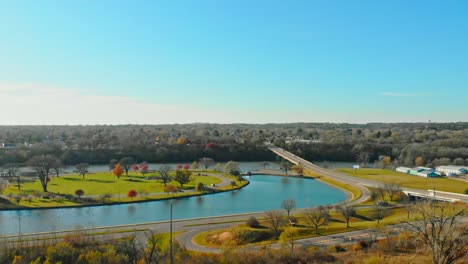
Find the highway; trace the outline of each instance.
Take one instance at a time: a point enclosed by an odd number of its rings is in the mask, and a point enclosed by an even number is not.
[[[366,187],[378,187],[383,184],[380,182],[354,177],[350,175],[333,170],[320,167],[279,147],[269,146],[268,148],[276,154],[294,164],[299,165],[306,169],[313,171],[323,176],[338,180],[345,183],[359,187],[363,193],[363,196],[357,201],[355,201],[351,204],[356,204],[366,200],[369,196],[369,192]],[[417,196],[428,198],[434,198],[445,201],[449,200],[454,201],[458,200],[464,202],[468,202],[468,195],[463,195],[454,193],[442,192],[436,192],[435,196],[433,191],[409,188],[402,187],[402,191],[411,193]]]

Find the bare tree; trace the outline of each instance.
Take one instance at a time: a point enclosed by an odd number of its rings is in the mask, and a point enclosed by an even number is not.
[[[285,171],[285,175],[288,176],[288,171],[290,170],[291,166],[291,164],[287,161],[283,160],[280,165],[280,168]]]
[[[413,203],[411,201],[410,197],[406,195],[403,195],[401,203],[403,204],[403,208],[407,211],[407,220],[409,220],[411,211],[412,211]]]
[[[357,156],[357,160],[356,158],[357,163],[361,165],[361,167],[367,167],[369,162],[370,157],[369,153],[365,152],[360,152]]]
[[[398,194],[401,190],[401,189],[400,185],[393,183],[385,183],[383,186],[383,188],[389,197],[392,202],[393,200],[393,199],[397,193]]]
[[[465,223],[457,225],[456,218],[464,213],[466,206],[462,207],[446,203],[437,203],[433,201],[422,201],[414,204],[413,211],[416,215],[417,222],[406,223],[411,226],[413,231],[416,235],[417,239],[429,248],[432,254],[432,260],[434,264],[446,264],[453,263],[458,259],[465,257],[468,251],[467,245],[468,241],[468,227]]]
[[[383,187],[383,186],[376,188],[376,192],[381,196],[382,201],[385,201],[385,197],[386,191]]]
[[[89,165],[88,163],[80,163],[75,166],[75,169],[78,174],[82,175],[84,181],[85,178],[85,175],[88,173]]]
[[[60,173],[64,172],[64,166],[61,160],[60,159],[56,159],[56,160],[53,165],[52,167],[52,171],[55,173],[56,177],[59,177],[60,175]]]
[[[356,214],[355,209],[352,207],[347,205],[343,205],[341,206],[337,206],[336,208],[345,219],[346,220],[347,228],[349,228],[349,224],[350,218]]]
[[[198,163],[205,168],[205,171],[211,166],[215,164],[215,161],[211,158],[204,157],[199,159]]]
[[[321,208],[310,208],[305,210],[304,214],[305,218],[305,221],[310,225],[315,227],[315,231],[317,235],[318,233],[318,228],[321,226],[326,225],[326,224],[328,220],[328,216],[327,211]]]
[[[380,220],[384,219],[383,218],[383,211],[384,209],[382,205],[378,203],[375,206],[375,218],[377,219],[377,223],[380,223]]]
[[[125,170],[126,176],[128,176],[128,172],[132,166],[134,163],[135,165],[135,160],[131,157],[123,157],[119,162],[123,169]]]
[[[111,159],[113,160],[110,160],[109,165],[109,170],[112,171],[117,164],[118,162],[119,161],[115,159]]]
[[[172,180],[172,178],[169,173],[171,169],[170,166],[166,165],[162,165],[164,166],[161,166],[157,169],[159,174],[160,174],[160,177],[164,184],[165,187],[166,185],[166,184]]]
[[[149,232],[145,233],[145,234],[147,238],[147,247],[144,251],[144,257],[145,263],[149,263],[147,264],[154,263],[160,263],[160,262],[167,254],[167,250],[162,250],[161,245],[162,245],[161,241],[163,240],[163,236],[160,234],[155,233],[154,231],[150,230]]]
[[[7,163],[2,166],[4,169],[4,173],[9,177],[15,178],[16,177],[17,182],[17,186],[19,190],[21,189],[21,185],[20,176],[18,173],[20,168],[20,164],[14,163]]]
[[[36,156],[33,156],[27,163],[36,173],[40,180],[44,192],[47,192],[47,188],[49,179],[49,174],[54,165],[57,161],[57,158],[51,155],[40,155]]]
[[[279,232],[280,228],[286,224],[286,220],[282,212],[278,210],[273,210],[275,211],[269,211],[265,212],[265,219],[267,222],[269,228],[274,232],[275,238],[277,240],[279,236]]]
[[[375,203],[377,201],[378,197],[380,194],[375,190],[370,190],[370,199]]]
[[[287,212],[288,219],[290,219],[290,213],[296,206],[295,200],[293,199],[285,199],[287,200],[283,200],[282,204],[282,208]]]
[[[263,169],[266,169],[266,166],[270,165],[269,164],[269,162],[261,162],[260,164],[262,165]]]

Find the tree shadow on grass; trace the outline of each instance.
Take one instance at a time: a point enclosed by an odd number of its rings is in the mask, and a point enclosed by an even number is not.
[[[144,183],[145,181],[137,179],[124,179],[124,181],[133,182],[135,182]]]
[[[83,180],[82,178],[69,178],[63,177],[63,179],[71,181],[84,182],[82,181],[90,182],[107,183],[112,183],[115,181],[107,180],[91,179],[87,179]]]
[[[357,214],[352,217],[359,219],[363,221],[372,221],[374,220],[370,218],[362,215]]]

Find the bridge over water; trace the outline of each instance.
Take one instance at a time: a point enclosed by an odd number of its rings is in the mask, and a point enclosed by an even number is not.
[[[366,187],[371,187],[375,188],[380,187],[382,183],[376,181],[358,178],[344,173],[341,173],[331,169],[327,169],[320,167],[315,164],[283,149],[275,146],[268,146],[269,150],[286,160],[294,164],[302,166],[304,168],[326,177],[328,177],[360,188],[363,194],[361,198],[360,198],[352,203],[355,204],[362,202],[368,199],[369,195],[369,191]],[[424,190],[408,188],[402,188],[402,191],[411,196],[428,199],[433,199],[452,202],[457,201],[468,202],[468,195],[446,192],[436,191],[436,195],[434,195],[434,190]]]

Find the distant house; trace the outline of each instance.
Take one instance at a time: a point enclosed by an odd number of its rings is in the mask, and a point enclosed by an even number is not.
[[[0,146],[0,148],[14,148],[15,146],[15,144],[13,143],[2,143]]]
[[[396,168],[396,171],[404,173],[409,174],[409,173],[411,169],[407,167],[400,167]]]
[[[428,178],[439,177],[442,175],[438,173],[433,170],[425,170],[423,171],[418,172],[417,176],[425,177]]]
[[[447,166],[440,166],[436,167],[436,171],[442,174],[442,173],[446,175],[460,175],[467,174],[468,172],[468,168],[463,166],[459,166],[449,165]]]
[[[420,172],[423,171],[434,171],[436,170],[432,168],[419,166],[420,167],[416,167],[415,169]]]
[[[423,177],[439,177],[442,175],[439,173],[435,172],[435,170],[431,168],[425,167],[418,167],[414,168],[404,167],[398,167],[396,170],[396,171],[412,175]]]

